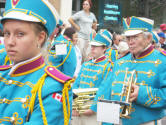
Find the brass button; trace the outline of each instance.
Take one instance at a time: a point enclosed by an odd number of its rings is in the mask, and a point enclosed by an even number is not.
[[[9,80],[8,83],[8,85],[11,85],[13,81],[14,80]]]
[[[3,100],[3,104],[4,102],[5,104],[6,98],[3,98],[2,102]]]
[[[10,121],[12,124],[15,120],[15,118],[13,117],[12,118],[11,116]]]
[[[51,71],[54,69],[51,67],[48,69]]]
[[[27,101],[26,98],[22,98],[21,101],[23,103],[25,103]]]

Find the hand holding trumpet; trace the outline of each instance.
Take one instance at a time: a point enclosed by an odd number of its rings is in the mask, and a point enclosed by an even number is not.
[[[132,102],[137,100],[139,90],[139,86],[135,85],[130,86],[132,87],[132,92],[131,92],[129,101]]]

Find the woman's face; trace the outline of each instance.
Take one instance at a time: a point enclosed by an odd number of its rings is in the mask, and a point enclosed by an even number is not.
[[[13,20],[6,20],[3,26],[4,28],[4,42],[7,53],[9,57],[15,64],[26,60],[36,56],[40,53],[40,49],[38,46],[42,47],[41,46],[41,37],[40,33],[35,33],[35,27],[33,23],[23,21]]]
[[[83,4],[83,8],[85,11],[90,10],[90,5],[88,1],[84,1]]]

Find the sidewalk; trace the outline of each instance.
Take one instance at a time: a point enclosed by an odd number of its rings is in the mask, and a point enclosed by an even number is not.
[[[166,125],[166,117],[163,118],[161,123],[163,124],[161,125]]]

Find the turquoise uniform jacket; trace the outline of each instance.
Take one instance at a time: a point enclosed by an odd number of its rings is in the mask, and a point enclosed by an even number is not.
[[[166,107],[166,52],[162,50],[159,51],[154,49],[151,45],[147,50],[140,55],[139,58],[136,59],[130,54],[120,59],[115,63],[113,71],[106,81],[105,86],[104,85],[102,89],[99,89],[98,97],[104,96],[105,99],[108,99],[120,101],[122,90],[123,85],[125,84],[124,80],[126,71],[128,74],[127,78],[130,77],[132,70],[136,70],[138,75],[136,83],[139,87],[139,91],[138,96],[136,101],[132,103],[132,111],[130,115],[132,117],[129,119],[122,119],[122,121],[123,125],[138,125],[147,122],[160,119],[166,115],[164,111]],[[126,96],[124,94],[123,99],[124,102],[126,97]],[[128,71],[125,69],[128,68]],[[135,76],[134,74],[134,78],[136,78]],[[107,88],[107,91],[103,91],[106,90]]]
[[[66,76],[56,69],[55,67],[51,66],[45,66],[42,56],[38,56],[38,57],[32,59],[21,64],[18,64],[13,67],[14,66],[0,66],[0,119],[0,123],[2,124],[9,125],[14,124],[14,125],[18,124],[31,125],[44,125],[43,118],[44,113],[48,125],[63,125],[64,123],[63,101],[62,96],[62,89],[63,91],[65,81],[70,80],[70,77]],[[39,85],[43,84],[41,89],[39,89],[36,94],[34,102],[34,105],[32,105],[31,104],[32,98],[36,89],[33,88],[35,88]],[[72,94],[70,89],[69,92],[69,97],[70,103],[71,105],[72,98]],[[32,112],[28,113],[30,109],[31,106],[32,106]],[[39,90],[41,90],[41,93],[39,93],[40,91]],[[41,98],[40,97],[41,94]]]
[[[49,53],[49,62],[54,66],[58,68],[58,70],[59,70],[65,74],[70,76],[73,77],[76,67],[76,56],[75,51],[71,42],[72,41],[70,41],[65,37],[63,35],[59,35],[61,36],[58,36],[54,42],[52,46],[53,46]],[[67,46],[67,53],[63,55],[56,55],[55,45],[57,45],[58,44],[66,44]]]
[[[73,88],[73,89],[84,88],[100,88],[101,85],[102,87],[102,81],[104,81],[107,77],[107,76],[110,71],[112,67],[111,63],[108,60],[105,56],[103,56],[99,58],[94,61],[95,60],[91,60],[87,62],[84,62],[84,63],[81,68],[80,73],[79,73],[77,78],[74,83]],[[95,110],[94,109],[95,107],[94,106],[89,109]],[[94,103],[96,103],[96,100],[94,100]]]
[[[94,61],[95,60],[91,60],[87,62],[84,62],[84,63],[81,68],[80,73],[79,73],[77,78],[74,83],[73,87],[74,89],[83,88],[99,88],[100,85],[103,80],[105,80],[111,68],[111,65],[108,60],[105,56],[103,56],[99,58]]]
[[[105,56],[106,54],[106,56],[112,64],[118,59],[119,55],[118,54],[118,50],[112,48],[108,48],[106,51]]]

